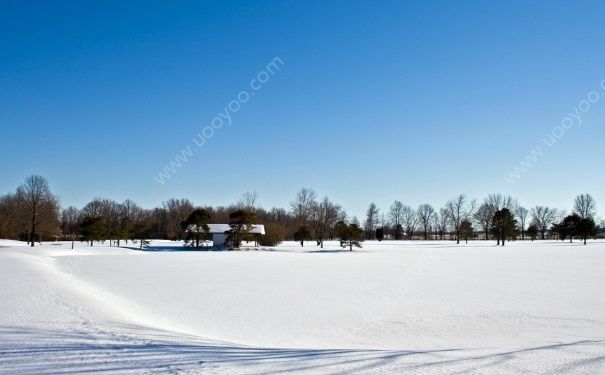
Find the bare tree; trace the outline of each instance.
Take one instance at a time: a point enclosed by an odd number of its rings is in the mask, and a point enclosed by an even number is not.
[[[20,212],[20,203],[18,197],[14,194],[8,194],[0,197],[0,238],[13,239],[17,239],[21,233],[27,232],[28,230],[24,220],[22,220],[22,216]]]
[[[588,218],[594,218],[596,215],[596,202],[593,197],[589,194],[582,194],[575,197],[574,208],[574,212],[579,215],[581,219]]]
[[[449,223],[449,217],[448,212],[446,208],[440,208],[439,213],[437,217],[437,229],[439,233],[439,240],[443,240],[448,229]]]
[[[66,236],[71,239],[71,249],[74,249],[74,242],[78,235],[79,223],[79,212],[77,208],[71,205],[70,207],[63,209],[61,213],[61,228],[64,236]]]
[[[428,240],[428,234],[435,211],[431,205],[427,204],[423,204],[419,206],[417,213],[418,219],[423,229],[424,235],[424,240]]]
[[[58,200],[50,191],[47,180],[43,177],[38,175],[33,175],[26,178],[25,182],[17,189],[17,197],[25,217],[26,222],[29,228],[29,234],[28,236],[30,244],[33,248],[36,238],[37,231],[37,226],[41,224],[41,218],[55,215],[55,220],[58,213]]]
[[[402,226],[403,226],[409,240],[411,240],[415,232],[416,227],[418,222],[418,217],[417,219],[416,211],[412,207],[405,205],[402,209]]]
[[[292,214],[296,219],[299,226],[305,227],[308,225],[312,212],[313,207],[316,203],[316,196],[315,192],[311,189],[307,188],[302,188],[297,192],[295,200],[290,204]]]
[[[490,228],[491,226],[492,220],[496,211],[493,205],[485,201],[479,207],[473,215],[476,221],[482,229],[485,234],[485,240],[489,239]]]
[[[103,203],[101,198],[95,198],[90,202],[83,207],[81,211],[81,216],[92,217],[98,217],[96,218],[102,217],[103,213]]]
[[[248,191],[243,194],[241,199],[240,200],[239,205],[243,208],[248,210],[251,212],[255,212],[258,201],[257,203],[258,197],[258,193],[255,191],[250,192]]]
[[[514,213],[518,220],[518,223],[521,234],[522,240],[524,240],[525,230],[529,214],[529,210],[522,206],[518,206]]]
[[[328,197],[326,197],[320,202],[314,202],[311,211],[310,221],[312,224],[317,243],[322,249],[324,241],[330,234],[337,222],[344,219],[346,215],[340,206],[330,201]]]
[[[380,219],[379,218],[379,210],[375,203],[371,202],[366,213],[366,219],[364,227],[365,231],[365,235],[366,239],[375,239],[375,231]]]
[[[518,201],[510,195],[498,194],[491,194],[486,198],[484,202],[489,205],[490,205],[494,212],[501,210],[505,208],[512,212],[514,212],[518,206]]]
[[[530,214],[532,221],[538,228],[540,232],[543,241],[546,237],[546,233],[549,227],[555,222],[556,222],[560,215],[559,211],[556,209],[543,206],[537,206],[532,208]]]
[[[400,241],[401,237],[403,216],[403,210],[404,206],[402,202],[396,200],[390,207],[389,215],[389,219],[394,229],[395,233],[395,239]]]
[[[109,240],[109,245],[112,246],[112,241],[118,237],[119,237],[120,229],[122,207],[119,203],[113,200],[109,199],[104,199],[101,201],[102,207],[102,217],[104,218],[107,231],[106,234]]]
[[[471,217],[473,213],[476,204],[474,200],[469,202],[464,194],[460,194],[451,200],[446,203],[446,208],[450,222],[454,231],[456,235],[457,244],[461,243],[460,242],[460,236],[463,222]]]
[[[167,227],[167,236],[171,239],[176,240],[180,240],[184,239],[185,233],[182,223],[186,221],[195,208],[192,202],[188,199],[183,198],[179,199],[172,198],[167,201],[163,202],[163,207],[166,211]]]

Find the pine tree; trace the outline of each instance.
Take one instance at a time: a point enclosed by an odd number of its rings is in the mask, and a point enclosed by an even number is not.
[[[304,247],[304,241],[307,241],[311,239],[311,232],[304,226],[300,226],[294,234],[294,239],[295,241],[299,241],[301,245],[301,247]]]
[[[125,216],[121,218],[117,239],[117,246],[120,246],[120,239],[123,238],[127,240],[129,238],[133,235],[134,229],[134,225],[132,219],[126,216]]]
[[[201,208],[198,208],[193,211],[185,221],[182,225],[186,236],[185,239],[186,244],[195,241],[195,246],[197,249],[200,245],[200,240],[207,240],[209,233],[210,229],[208,225],[211,218],[211,215],[209,211]]]
[[[351,252],[353,246],[361,248],[361,242],[364,238],[364,230],[356,223],[347,224],[347,223],[343,221],[339,221],[335,227],[335,231],[337,235],[340,239],[341,245],[343,248],[348,246]]]
[[[598,229],[594,220],[592,217],[587,217],[580,220],[577,227],[577,234],[582,237],[585,245],[588,237],[593,237],[597,235]]]
[[[253,224],[256,219],[256,215],[251,211],[244,209],[239,209],[230,213],[229,216],[230,221],[229,224],[231,229],[227,233],[227,240],[234,248],[239,249],[243,240],[249,240],[249,234],[253,228]]]
[[[538,235],[539,231],[538,226],[534,224],[530,224],[526,231],[527,235],[530,236],[532,242],[533,241],[534,241]]]
[[[151,232],[152,225],[151,224],[151,220],[148,216],[144,216],[139,219],[135,224],[134,228],[135,236],[139,238],[140,242],[140,249],[142,249],[145,243]]]
[[[514,217],[509,209],[503,207],[503,209],[496,211],[493,218],[491,230],[494,236],[496,236],[498,241],[499,246],[500,240],[503,247],[507,238],[516,238],[518,229],[517,226],[517,221]]]
[[[461,225],[460,232],[461,237],[465,239],[465,243],[468,243],[468,238],[474,236],[474,229],[470,220],[467,219],[462,221]]]
[[[566,216],[561,223],[559,223],[556,227],[558,233],[560,238],[564,241],[568,236],[571,244],[573,241],[573,237],[578,235],[578,227],[582,219],[578,214],[574,213],[573,214]]]
[[[93,246],[93,241],[97,241],[104,240],[107,233],[107,229],[106,224],[104,218],[100,217],[93,217],[89,216],[83,218],[80,224],[80,233],[82,237],[85,241],[90,241],[90,245]]]

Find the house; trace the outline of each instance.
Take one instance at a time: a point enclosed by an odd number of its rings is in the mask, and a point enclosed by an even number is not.
[[[216,247],[224,246],[227,235],[226,231],[227,232],[231,230],[230,224],[208,224],[209,232],[212,236],[213,246]],[[260,224],[252,224],[252,230],[248,233],[255,234],[257,238],[257,236],[265,234],[265,229],[264,225]],[[195,226],[191,225],[187,230],[189,232],[195,232],[196,230]]]

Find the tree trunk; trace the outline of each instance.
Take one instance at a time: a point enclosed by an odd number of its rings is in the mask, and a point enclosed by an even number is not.
[[[35,230],[36,232],[35,225],[35,219],[32,220],[31,233],[30,246],[33,247],[34,247],[35,237]]]

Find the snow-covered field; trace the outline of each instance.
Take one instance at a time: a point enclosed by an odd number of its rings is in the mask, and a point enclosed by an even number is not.
[[[278,247],[245,251],[182,251],[178,243],[154,240],[148,251],[78,244],[73,251],[68,243],[49,243],[31,249],[16,241],[0,241],[0,373],[12,374],[115,373],[269,374],[292,373],[333,374],[368,373],[450,374],[455,373],[504,374],[534,373],[539,374],[605,374],[605,242],[589,242],[588,246],[546,241],[509,243],[504,249],[486,241],[457,245],[451,242],[366,242],[363,249],[344,251],[331,242],[322,251],[310,242],[303,249],[295,243],[286,243]]]

